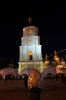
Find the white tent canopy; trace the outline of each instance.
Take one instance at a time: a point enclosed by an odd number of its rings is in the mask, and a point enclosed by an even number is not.
[[[16,70],[17,69],[11,68],[5,68],[1,70],[0,71],[0,76],[1,74],[4,80],[5,78],[5,76],[11,74],[15,76],[16,78],[18,74]]]
[[[22,76],[20,75],[26,74],[28,76],[32,70],[36,69],[34,68],[26,68],[22,70],[19,75]]]
[[[60,69],[55,67],[50,67],[46,68],[45,70],[43,70],[42,74],[43,76],[47,76],[48,73],[50,73],[54,75],[61,73],[65,73]]]

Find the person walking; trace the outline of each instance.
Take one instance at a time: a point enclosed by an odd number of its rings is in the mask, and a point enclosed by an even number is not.
[[[61,78],[62,84],[65,84],[65,75],[63,74],[62,73]]]
[[[24,81],[25,89],[27,89],[27,87],[28,81],[27,83],[28,79],[28,76],[25,76]]]
[[[41,92],[43,89],[43,78],[39,71],[37,70],[32,70],[32,71],[28,77],[28,88],[30,91],[30,100],[40,100],[40,96]]]
[[[56,83],[58,80],[58,74],[56,74]]]

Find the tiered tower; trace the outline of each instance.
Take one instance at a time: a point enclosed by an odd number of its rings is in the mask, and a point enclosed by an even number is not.
[[[23,28],[23,37],[21,39],[21,46],[19,46],[19,59],[18,66],[19,64],[18,71],[19,73],[24,69],[28,67],[33,67],[40,71],[41,73],[43,70],[43,64],[42,57],[42,53],[41,49],[42,45],[40,45],[40,37],[38,35],[38,28],[34,26],[30,25],[29,26]],[[29,24],[31,24],[32,20],[32,18],[29,18],[28,20]]]

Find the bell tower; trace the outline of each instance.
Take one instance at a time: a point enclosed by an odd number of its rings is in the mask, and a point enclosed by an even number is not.
[[[23,37],[21,37],[21,46],[19,46],[19,59],[18,66],[19,64],[18,70],[19,74],[24,68],[31,67],[33,67],[40,71],[41,73],[43,70],[43,64],[42,57],[42,53],[41,49],[42,45],[40,45],[40,37],[38,35],[38,28],[34,26],[30,25],[32,24],[32,18],[31,17],[29,18],[28,19],[29,26],[23,28]]]

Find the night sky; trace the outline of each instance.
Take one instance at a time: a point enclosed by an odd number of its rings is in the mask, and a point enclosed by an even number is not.
[[[17,63],[19,60],[19,47],[21,44],[21,40],[22,34],[23,36],[22,29],[26,26],[28,26],[28,23],[29,13],[31,13],[31,16],[33,20],[32,24],[37,27],[38,27],[38,34],[40,37],[40,43],[42,46],[42,55],[44,58],[47,51],[48,56],[54,53],[54,48],[57,51],[62,51],[60,50],[66,49],[66,3],[64,2],[53,2],[55,1],[51,2],[50,1],[48,2],[47,0],[43,3],[42,1],[38,2],[33,1],[29,2],[28,0],[28,2],[24,1],[18,2],[20,1],[12,2],[5,2],[5,0],[2,0],[1,4],[0,5],[0,57],[5,57],[10,61],[12,57],[12,59],[15,65],[17,65]],[[66,51],[65,51],[61,53],[60,52],[59,56],[63,56],[66,55]]]

